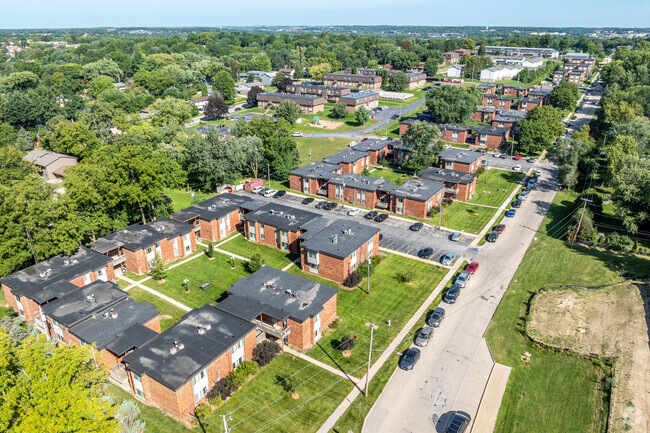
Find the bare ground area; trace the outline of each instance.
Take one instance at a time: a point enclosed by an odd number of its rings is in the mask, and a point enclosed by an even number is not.
[[[568,348],[580,353],[613,356],[617,358],[614,370],[614,382],[609,423],[609,432],[650,432],[650,354],[647,312],[650,292],[650,284],[627,283],[598,290],[572,289],[551,289],[538,295],[531,310],[528,332],[534,338],[550,345]]]
[[[310,122],[309,123],[305,123],[305,125],[316,128],[330,129],[334,129],[344,124],[343,122],[327,120],[323,119],[319,119],[319,120],[321,124],[314,124]]]

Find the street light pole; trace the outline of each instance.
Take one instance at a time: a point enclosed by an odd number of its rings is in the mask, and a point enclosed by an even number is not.
[[[367,370],[365,385],[365,391],[364,393],[367,399],[368,394],[369,376],[371,359],[372,357],[372,348],[374,329],[378,328],[378,326],[371,323],[366,323],[366,326],[370,327],[371,331],[370,342],[369,353],[368,357]]]
[[[371,261],[370,257],[368,257],[367,262],[367,290],[368,296],[370,293],[370,267]]]

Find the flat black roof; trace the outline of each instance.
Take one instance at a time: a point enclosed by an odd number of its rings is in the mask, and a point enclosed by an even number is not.
[[[474,162],[479,159],[481,159],[483,155],[479,152],[472,151],[465,149],[460,149],[452,147],[442,152],[438,157],[443,160],[448,161],[458,162],[466,164],[470,164]]]
[[[418,176],[423,179],[431,180],[437,182],[445,182],[465,184],[472,183],[476,177],[476,174],[472,173],[468,173],[452,170],[435,167],[430,167],[420,172],[419,171]]]
[[[353,150],[365,152],[366,151],[374,151],[381,150],[387,147],[392,140],[372,139],[365,139],[360,142],[353,145],[352,148]]]
[[[442,183],[435,182],[419,179],[409,179],[390,193],[391,195],[397,197],[402,197],[418,201],[427,201],[445,187]]]
[[[398,186],[392,184],[388,181],[386,179],[360,175],[352,173],[343,173],[345,174],[340,174],[329,180],[329,183],[337,185],[346,185],[344,186],[371,191],[378,191],[376,190],[389,191],[394,189]]]
[[[476,132],[481,134],[490,135],[505,135],[510,129],[505,127],[485,126],[477,128],[476,127]]]
[[[302,242],[301,246],[309,250],[323,253],[335,257],[343,259],[347,257],[380,231],[379,228],[373,227],[350,220],[337,220],[326,228],[312,236],[311,238]]]
[[[163,218],[144,225],[142,224],[136,224],[129,226],[122,230],[110,234],[101,239],[121,242],[124,248],[131,251],[137,251],[154,245],[155,243],[165,239],[172,239],[192,232],[194,226],[167,218]]]
[[[320,217],[319,214],[293,207],[286,206],[278,203],[270,202],[259,208],[244,215],[245,220],[253,222],[257,222],[275,227],[281,230],[295,232],[300,230],[303,224],[313,219]]]
[[[323,162],[313,162],[292,171],[289,173],[291,174],[305,178],[328,179],[335,175],[342,167],[337,164],[330,164]]]
[[[158,333],[140,323],[136,323],[117,334],[115,339],[106,345],[105,349],[119,356],[123,356],[126,352],[142,346],[150,341],[154,338],[159,335]]]
[[[323,158],[323,161],[332,164],[352,163],[369,155],[367,152],[361,152],[350,148],[346,148],[338,152]]]
[[[179,222],[185,222],[197,217],[205,221],[213,221],[226,216],[235,211],[239,211],[240,205],[251,201],[252,198],[240,195],[226,193],[211,198],[171,214],[170,217]]]
[[[139,375],[146,375],[170,389],[175,391],[192,379],[197,373],[205,368],[217,359],[234,345],[255,329],[255,324],[210,305],[204,305],[185,314],[182,320],[171,327],[146,344],[125,356],[124,360],[128,369]],[[199,335],[199,326],[203,329],[204,333]],[[211,325],[208,330],[206,325]]]
[[[445,124],[438,124],[436,125],[441,131],[445,130],[458,131],[467,131],[471,129],[471,127],[465,125]]]
[[[227,292],[231,296],[227,299],[240,300],[229,305],[223,302],[216,306],[239,316],[240,310],[246,320],[251,320],[263,313],[280,320],[290,317],[296,321],[301,322],[320,313],[325,303],[335,296],[338,290],[332,287],[325,285],[268,266],[264,266],[248,277],[236,281]],[[263,308],[260,312],[251,317],[251,312]],[[247,305],[247,300],[251,305],[256,304],[256,308],[252,309]]]
[[[60,255],[56,256],[4,277],[0,278],[0,282],[8,286],[14,295],[27,297],[33,299],[39,293],[54,283],[64,281],[68,282],[88,272],[100,269],[113,262],[111,258],[84,247],[80,247],[71,255]]]

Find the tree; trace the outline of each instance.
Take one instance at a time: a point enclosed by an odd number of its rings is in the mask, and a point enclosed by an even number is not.
[[[469,38],[464,41],[464,48],[470,50],[474,50],[476,46],[476,42],[473,39]]]
[[[253,136],[245,136],[247,137],[235,138],[229,142],[243,155],[243,166],[246,172],[251,174],[253,178],[258,178],[260,168],[265,161],[264,154],[264,150],[262,145],[262,141],[258,138]]]
[[[72,122],[64,120],[54,125],[53,129],[42,136],[42,142],[44,147],[55,152],[80,157],[88,156],[97,146],[99,142],[97,135],[86,126],[82,121]]]
[[[257,362],[260,367],[262,367],[270,363],[282,350],[280,346],[276,342],[268,340],[266,340],[256,346],[253,350],[253,361]]]
[[[343,351],[344,350],[352,350],[352,349],[355,345],[355,339],[348,335],[344,335],[337,346],[337,348]]]
[[[332,66],[328,63],[320,63],[309,68],[309,73],[314,80],[318,81],[322,81],[324,74],[332,72]]]
[[[434,157],[444,149],[442,142],[438,141],[441,135],[437,126],[427,122],[416,121],[409,127],[403,136],[403,145],[411,149],[411,154],[409,158],[409,164],[419,170],[431,166]]]
[[[588,138],[586,140],[583,134],[576,133],[570,140],[566,139],[557,144],[552,153],[557,162],[558,168],[558,177],[562,185],[567,188],[572,189],[583,182],[586,176],[589,176],[593,167],[593,159],[592,155],[594,148],[594,142]]]
[[[144,432],[146,426],[145,422],[137,418],[139,417],[140,411],[139,407],[131,400],[123,400],[119,406],[115,414],[115,418],[119,423],[123,433],[140,433]]]
[[[110,77],[116,82],[120,82],[124,74],[116,62],[106,59],[102,59],[83,66],[81,72],[82,77],[86,80],[91,80],[101,75]]]
[[[425,62],[424,68],[424,72],[427,76],[431,77],[436,75],[438,70],[438,62],[436,58],[430,57]]]
[[[401,71],[397,71],[390,75],[388,88],[390,91],[399,92],[403,91],[407,87],[408,83],[408,78],[405,73]]]
[[[419,63],[420,59],[415,53],[402,50],[403,51],[396,51],[390,54],[388,57],[389,62],[395,69],[404,70],[408,69]]]
[[[460,124],[469,120],[470,116],[475,112],[480,100],[481,96],[477,93],[477,89],[465,89],[459,86],[439,86],[432,89],[427,92],[426,99],[426,105],[431,114],[434,118],[439,118],[441,123],[449,123]]]
[[[59,433],[74,431],[111,432],[116,433],[120,430],[118,422],[114,418],[115,408],[105,397],[106,370],[96,368],[91,346],[79,347],[72,345],[57,346],[53,340],[49,341],[42,335],[27,338],[17,344],[12,341],[5,328],[0,328],[0,383],[3,397],[0,401],[0,430],[20,432],[33,431],[36,425],[40,431]]]
[[[222,99],[215,95],[208,97],[208,102],[204,110],[205,115],[212,117],[222,117],[229,113],[229,106]]]
[[[638,154],[639,143],[633,137],[624,135],[617,135],[607,146],[607,178],[610,183],[624,167],[623,162],[628,156],[637,156]]]
[[[0,81],[0,82],[6,89],[10,91],[17,90],[26,90],[31,88],[35,88],[39,82],[39,77],[34,73],[30,71],[21,71],[19,72],[14,72],[10,74]]]
[[[157,126],[172,122],[183,124],[192,117],[192,106],[187,102],[183,100],[171,97],[167,97],[162,99],[157,99],[150,107],[150,111],[153,112],[152,123]]]
[[[148,274],[155,280],[160,280],[164,279],[167,275],[167,271],[164,262],[161,257],[157,252],[153,260],[150,264],[150,268]]]
[[[486,56],[486,45],[485,43],[481,43],[479,47],[478,54],[480,56]]]
[[[271,70],[272,65],[270,59],[266,53],[261,52],[261,53],[256,54],[252,57],[250,66],[252,70],[263,71],[267,72]]]
[[[370,119],[370,112],[366,107],[362,105],[355,112],[355,117],[357,121],[359,124],[363,124],[363,125],[365,129],[365,125]]]
[[[551,104],[561,110],[569,110],[576,106],[579,96],[579,89],[576,83],[563,82],[556,86],[552,91],[550,96]]]
[[[259,86],[253,86],[249,91],[247,95],[246,102],[249,105],[253,106],[257,106],[258,105],[257,96],[258,94],[263,93],[265,92],[263,88]]]
[[[249,272],[253,273],[257,271],[263,267],[265,263],[264,258],[257,247],[251,256],[250,261],[246,263],[246,267]]]
[[[224,70],[217,73],[213,79],[213,89],[219,92],[222,96],[224,100],[231,100],[235,98],[236,94],[235,83],[232,77],[228,72]]]
[[[11,125],[4,123],[0,123],[0,148],[7,146],[14,145],[18,137],[16,130]]]
[[[293,125],[301,114],[301,110],[295,102],[286,100],[279,103],[277,110],[277,115]]]
[[[271,84],[274,86],[278,87],[278,91],[283,91],[279,89],[278,84],[279,84],[286,78],[287,78],[283,73],[279,72],[278,72],[272,80]]]
[[[342,118],[348,115],[347,109],[345,104],[340,102],[337,102],[333,107],[331,113],[331,115],[335,118]]]
[[[493,61],[489,57],[485,56],[480,56],[464,55],[459,62],[460,64],[464,65],[463,73],[465,77],[469,78],[476,79],[480,78],[480,71],[483,69],[488,68],[494,65]]]
[[[91,97],[95,98],[101,93],[105,90],[114,88],[114,82],[112,78],[104,75],[101,75],[94,78],[89,82],[88,87],[88,93]]]
[[[382,81],[381,86],[382,89],[386,89],[389,85],[389,80],[390,74],[388,70],[381,68],[376,71],[376,75],[382,77]]]
[[[554,145],[560,136],[564,133],[565,129],[560,111],[552,106],[543,105],[536,107],[527,114],[518,124],[520,130],[518,140],[520,150],[525,153],[537,153]]]
[[[615,175],[613,182],[614,191],[612,195],[612,199],[616,207],[615,213],[622,221],[627,230],[632,233],[636,233],[640,227],[646,227],[650,221],[650,158],[631,155],[626,157],[622,161],[622,165],[626,168]]]
[[[602,105],[605,121],[611,125],[622,124],[630,121],[634,118],[643,115],[643,107],[636,102],[630,102],[621,99],[615,100],[606,97]]]

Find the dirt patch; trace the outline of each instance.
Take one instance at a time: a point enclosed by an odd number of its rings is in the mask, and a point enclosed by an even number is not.
[[[325,129],[334,129],[344,124],[343,122],[320,119],[320,124],[306,123],[306,125],[311,127]]]
[[[533,338],[551,345],[570,349],[585,354],[594,354],[617,358],[614,370],[614,382],[609,423],[609,432],[629,431],[642,433],[650,431],[650,350],[648,342],[648,326],[645,303],[649,301],[647,284],[635,284],[630,283],[597,290],[573,289],[554,289],[538,294],[531,309],[528,331]]]
[[[159,318],[161,320],[167,319],[171,319],[173,317],[170,315],[160,315]]]

